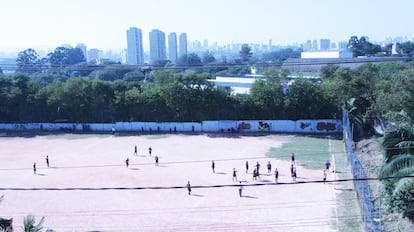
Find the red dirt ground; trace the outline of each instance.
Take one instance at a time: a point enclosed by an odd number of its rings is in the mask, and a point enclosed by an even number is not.
[[[13,217],[15,231],[22,231],[23,218],[29,214],[35,215],[37,220],[45,216],[44,228],[59,231],[249,231],[336,231],[335,209],[336,203],[333,185],[319,183],[274,185],[274,174],[267,175],[266,165],[269,160],[273,168],[277,167],[280,172],[279,182],[292,183],[289,169],[290,163],[264,156],[271,147],[278,147],[294,138],[293,136],[274,135],[255,137],[251,136],[227,137],[201,135],[121,136],[95,135],[50,135],[27,138],[17,137],[0,137],[0,188],[45,188],[164,187],[185,186],[188,180],[193,186],[192,195],[188,195],[186,188],[122,190],[0,190],[0,196],[4,194],[4,199],[0,206],[0,217],[7,218]],[[308,170],[301,167],[299,159],[297,169],[298,181],[318,180],[322,179],[322,172],[317,170]],[[243,197],[239,197],[237,183],[232,181],[232,171],[234,167],[238,172],[238,180],[243,181]],[[261,181],[253,181],[251,172],[256,161],[261,163]],[[198,188],[198,186],[235,185],[234,187],[211,188]],[[154,166],[154,155],[159,155],[159,166]],[[37,164],[37,176],[32,172],[33,161]],[[244,172],[246,159],[250,165],[249,173]],[[215,160],[216,172],[212,173],[211,160]],[[133,155],[134,145],[138,145],[138,156]],[[48,154],[51,167],[47,168],[45,159]],[[128,157],[131,165],[126,169],[124,161]],[[149,157],[148,150],[149,145],[153,148],[153,155]],[[264,183],[269,185],[255,186],[248,186],[257,183]],[[329,174],[328,179],[334,179],[333,174]]]

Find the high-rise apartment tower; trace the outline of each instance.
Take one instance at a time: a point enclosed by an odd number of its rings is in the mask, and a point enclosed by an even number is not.
[[[180,57],[184,55],[187,55],[187,37],[186,33],[181,33],[179,36],[179,55]]]
[[[177,60],[177,37],[176,33],[173,32],[168,35],[168,57],[171,62],[175,63]]]
[[[150,61],[152,64],[158,61],[165,60],[166,60],[166,46],[165,33],[157,29],[153,29],[149,34],[150,38]]]
[[[141,29],[139,29],[135,27],[131,27],[131,28],[127,30],[127,64],[134,65],[142,65],[144,62],[144,54],[143,49],[142,34]]]

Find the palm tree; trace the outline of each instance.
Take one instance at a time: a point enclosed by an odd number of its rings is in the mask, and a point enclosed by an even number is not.
[[[414,178],[404,178],[404,176],[414,176],[414,127],[412,123],[403,122],[389,127],[387,132],[384,137],[383,146],[385,150],[384,159],[385,164],[382,168],[381,173],[381,178],[394,177],[391,179],[387,179],[384,184],[385,190],[389,196],[388,203],[392,211],[400,212],[411,221],[414,221]]]
[[[403,122],[398,124],[392,125],[387,129],[387,133],[385,134],[383,142],[383,146],[385,150],[385,162],[387,163],[391,161],[394,157],[403,154],[414,154],[414,127],[412,123]]]
[[[349,120],[352,126],[352,133],[354,140],[359,140],[359,139],[363,132],[363,117],[361,113],[357,111],[359,110],[358,109],[355,104],[356,98],[351,98],[347,100],[344,105],[344,109],[348,112]]]
[[[43,230],[43,226],[44,218],[43,216],[37,225],[35,225],[35,217],[32,215],[27,215],[29,216],[25,217],[23,222],[24,226],[24,231],[27,232],[40,232]]]

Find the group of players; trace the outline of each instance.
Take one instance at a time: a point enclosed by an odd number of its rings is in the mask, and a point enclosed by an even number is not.
[[[290,169],[292,180],[294,183],[297,177],[296,164],[295,155],[293,152],[291,155],[291,162]],[[257,160],[252,173],[253,176],[252,180],[256,181],[259,179],[260,181],[260,164]],[[323,171],[323,180],[325,184],[330,167],[331,164],[328,159],[325,164],[325,168]],[[275,183],[278,183],[279,174],[279,170],[275,167],[274,173]],[[232,181],[237,181],[237,172],[236,168],[233,168],[232,177]],[[269,176],[272,171],[272,166],[269,160],[267,164],[267,170]],[[214,174],[215,172],[216,165],[214,160],[211,161],[211,167]],[[188,194],[191,195],[191,185],[189,180],[186,186],[188,190]],[[138,157],[138,148],[136,144],[134,147],[134,151],[133,155]],[[245,166],[245,172],[248,173],[249,171],[249,163],[246,159]],[[158,166],[159,164],[159,159],[158,154],[154,156],[155,161],[155,165]],[[242,185],[240,180],[239,194],[241,198],[242,195]],[[33,165],[33,171],[35,175],[37,170],[36,162]],[[152,156],[152,148],[151,145],[148,149],[149,156]],[[129,158],[126,158],[125,163],[126,167],[129,168]],[[50,165],[48,156],[45,158],[48,169]]]
[[[138,156],[138,148],[136,144],[134,147],[134,151],[133,155],[136,156]],[[158,155],[155,155],[154,157],[155,161],[155,165],[158,166],[159,164],[159,159]],[[129,159],[128,157],[125,161],[125,164],[128,169],[129,166]],[[148,152],[151,157],[152,155],[152,149],[151,145],[148,149]]]
[[[33,170],[34,174],[37,174],[37,166],[35,161],[33,164]],[[45,159],[47,167],[49,168],[50,166],[48,154]]]
[[[37,174],[37,165],[35,161],[33,164],[33,170],[34,174]],[[154,157],[155,161],[155,165],[158,166],[159,164],[159,159],[158,155],[155,155]],[[49,168],[50,167],[49,156],[47,155],[45,159],[47,167]],[[136,156],[138,155],[138,148],[135,144],[134,151],[133,155]],[[125,158],[127,159],[124,161],[127,168],[129,167],[129,158]],[[152,155],[152,149],[151,145],[148,149],[148,152],[151,157]]]
[[[296,181],[297,173],[296,168],[295,155],[296,154],[292,153],[291,158],[291,166],[290,171],[291,169],[291,176],[293,181]],[[252,180],[257,181],[257,180],[261,180],[260,177],[261,172],[260,171],[260,163],[257,161],[255,165],[252,173],[253,177]],[[232,181],[238,181],[237,178],[237,172],[236,168],[233,168],[232,175]],[[267,174],[270,175],[272,171],[272,165],[270,161],[269,160],[266,166],[267,166]],[[279,174],[279,170],[275,167],[274,174],[275,182],[278,183]],[[245,161],[245,172],[248,173],[249,171],[249,161]],[[211,161],[211,167],[214,174],[216,165],[214,160]]]

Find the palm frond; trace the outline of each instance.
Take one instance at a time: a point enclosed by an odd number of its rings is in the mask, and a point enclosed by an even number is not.
[[[42,217],[38,223],[35,227],[35,231],[38,232],[42,231],[43,229],[43,225],[45,217]]]
[[[398,147],[402,149],[406,149],[413,148],[414,146],[414,140],[410,141],[402,141],[395,145]]]
[[[43,216],[37,225],[35,225],[35,218],[33,215],[29,215],[25,217],[24,218],[23,224],[24,226],[24,232],[39,232],[43,230],[44,217]]]
[[[414,182],[413,178],[401,178],[397,183],[393,191],[393,195],[400,194],[398,193],[403,192],[407,190],[412,189]]]
[[[407,152],[406,148],[412,147],[414,144],[414,128],[411,124],[405,123],[400,124],[391,126],[387,128],[387,132],[385,136],[384,135],[383,145],[385,149],[385,157],[387,163],[396,155]]]
[[[351,98],[349,99],[345,102],[346,111],[347,110],[349,112],[351,112],[357,108],[354,105],[356,98]]]
[[[23,222],[24,232],[32,232],[33,228],[34,228],[35,220],[34,216],[33,215],[29,215],[25,217],[24,218]]]
[[[400,155],[396,156],[391,160],[383,166],[380,176],[382,177],[395,176],[403,176],[399,173],[406,169],[411,169],[413,173],[414,171],[414,155],[410,154],[402,154],[404,155]]]

